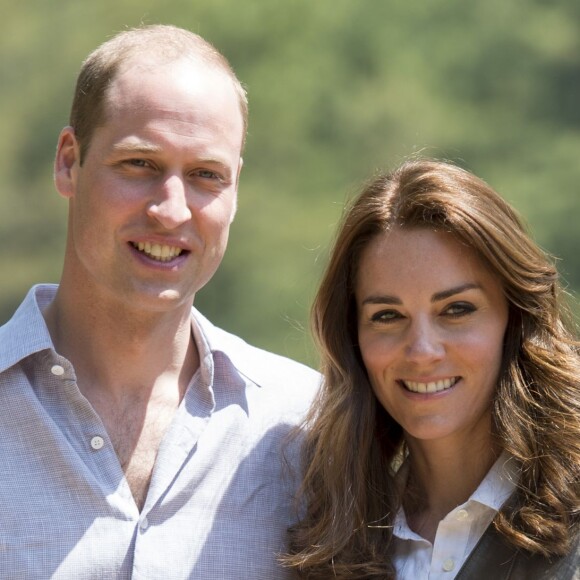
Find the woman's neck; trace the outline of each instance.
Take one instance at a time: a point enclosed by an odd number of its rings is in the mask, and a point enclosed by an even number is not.
[[[433,542],[439,522],[451,511],[468,500],[479,485],[499,455],[499,450],[495,449],[488,437],[485,441],[459,441],[454,445],[447,441],[425,441],[408,440],[410,468],[403,503],[409,527],[426,539]]]

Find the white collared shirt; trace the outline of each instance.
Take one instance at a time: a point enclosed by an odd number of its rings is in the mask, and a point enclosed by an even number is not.
[[[399,510],[395,522],[393,542],[393,560],[399,580],[453,580],[485,531],[503,504],[513,492],[518,476],[516,464],[505,451],[497,460],[468,501],[452,510],[439,524],[433,544],[409,529],[403,508]]]

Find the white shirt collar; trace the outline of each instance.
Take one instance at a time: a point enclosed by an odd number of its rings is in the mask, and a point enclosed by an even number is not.
[[[519,474],[517,463],[513,457],[504,450],[473,494],[472,494],[468,501],[476,501],[492,509],[497,513],[514,490],[518,480]]]
[[[507,452],[503,451],[474,492],[466,502],[453,510],[450,514],[467,506],[472,502],[476,502],[493,511],[493,517],[497,513],[514,490],[518,479],[518,469],[515,459]],[[394,535],[401,539],[408,539],[425,542],[426,540],[410,529],[402,506],[396,514],[394,525]],[[408,476],[409,464],[407,459],[398,471],[397,476],[403,485]]]

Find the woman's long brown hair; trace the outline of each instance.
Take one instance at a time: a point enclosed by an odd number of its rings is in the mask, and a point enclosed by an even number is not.
[[[474,251],[501,283],[509,303],[509,318],[504,343],[503,362],[493,406],[493,427],[495,440],[517,460],[522,470],[516,491],[494,522],[498,529],[512,545],[547,556],[565,554],[580,522],[580,366],[577,341],[565,321],[561,287],[553,262],[529,236],[513,208],[478,177],[451,164],[432,160],[410,160],[393,172],[374,177],[346,210],[312,310],[313,334],[320,350],[324,384],[306,423],[307,433],[303,449],[304,477],[300,498],[307,508],[304,518],[290,530],[290,551],[282,562],[297,569],[303,578],[395,578],[388,554],[394,519],[402,501],[393,477],[405,445],[401,428],[378,403],[371,388],[358,348],[354,286],[360,254],[372,238],[394,227],[409,228],[421,227],[448,232]]]

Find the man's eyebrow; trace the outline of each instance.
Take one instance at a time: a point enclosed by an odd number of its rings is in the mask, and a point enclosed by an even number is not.
[[[116,153],[137,154],[153,154],[161,152],[163,148],[156,145],[145,143],[132,143],[118,143],[113,145],[113,149]],[[199,164],[205,164],[219,166],[224,171],[229,173],[230,171],[228,164],[217,157],[209,155],[207,157],[201,158],[196,162]]]
[[[113,146],[113,151],[120,153],[140,153],[149,154],[156,153],[160,151],[160,147],[151,144],[143,143],[118,143]]]
[[[435,302],[439,301],[444,300],[456,294],[458,294],[468,290],[475,289],[481,289],[481,285],[474,283],[470,282],[434,294],[431,299],[431,302]]]

